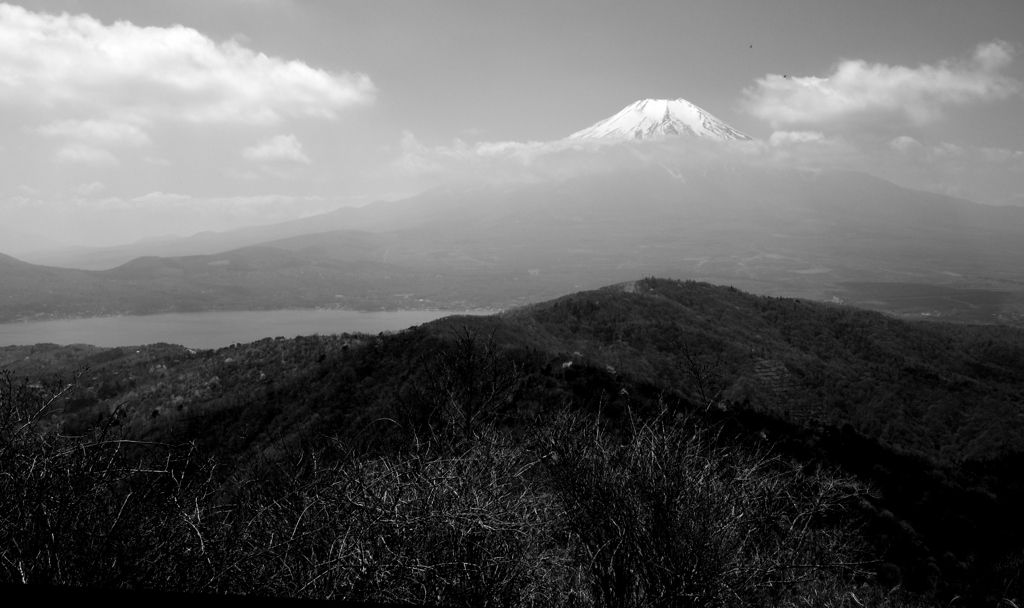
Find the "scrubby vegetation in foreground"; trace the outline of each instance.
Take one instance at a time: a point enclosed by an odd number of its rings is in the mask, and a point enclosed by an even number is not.
[[[439,430],[375,454],[351,452],[331,441],[290,449],[219,479],[215,464],[188,447],[130,441],[104,427],[83,438],[39,431],[33,418],[54,396],[37,397],[9,385],[4,397],[2,496],[4,578],[29,583],[308,597],[323,597],[454,605],[655,605],[684,602],[690,605],[794,605],[806,599],[841,605],[878,589],[863,588],[870,560],[848,523],[865,489],[853,480],[731,445],[699,421],[668,419],[668,414],[635,419],[618,430],[581,411],[562,407],[513,432],[483,420],[470,425],[451,416],[469,411],[462,402],[440,420]]]
[[[490,318],[452,318],[393,335],[309,337],[195,352],[167,345],[125,349],[27,347],[3,349],[7,363],[32,380],[0,377],[0,570],[9,582],[458,605],[703,606],[908,605],[1021,603],[1020,481],[1013,465],[1021,459],[1019,410],[1024,343],[1017,334],[935,324],[912,326],[871,313],[754,296],[703,284],[644,280],[623,289],[589,292]],[[93,367],[68,383],[42,382],[47,373],[84,361]]]

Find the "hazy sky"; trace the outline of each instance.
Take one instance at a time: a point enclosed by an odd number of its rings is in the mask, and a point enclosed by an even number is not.
[[[476,176],[514,179],[524,172],[563,171],[568,164],[588,164],[601,151],[569,150],[554,142],[643,98],[685,98],[758,140],[734,154],[767,162],[864,170],[906,186],[946,193],[983,203],[1024,205],[1024,6],[1022,0],[813,0],[680,2],[544,1],[92,0],[42,0],[0,3],[0,238],[13,239],[12,230],[68,243],[111,244],[147,237],[283,220],[349,205],[409,195],[450,178]]]

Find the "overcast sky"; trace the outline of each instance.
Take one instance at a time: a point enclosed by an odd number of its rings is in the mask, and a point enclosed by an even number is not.
[[[632,2],[585,0],[482,2],[473,1],[163,0],[39,0],[0,4],[0,239],[16,231],[71,244],[113,244],[147,237],[284,220],[350,205],[406,196],[454,177],[509,177],[565,162],[560,139],[644,98],[685,98],[757,140],[736,154],[778,163],[863,170],[906,186],[950,194],[985,204],[1024,204],[1024,3],[1020,0],[789,0]],[[573,151],[579,161],[601,151]]]

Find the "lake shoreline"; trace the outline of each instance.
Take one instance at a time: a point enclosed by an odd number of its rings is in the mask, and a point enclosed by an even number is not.
[[[247,343],[275,337],[293,338],[300,335],[353,333],[376,334],[387,331],[398,331],[449,316],[498,314],[498,310],[453,311],[448,310],[362,311],[331,309],[282,309],[258,311],[215,311],[188,313],[159,313],[147,315],[119,315],[0,324],[0,347],[45,344],[67,345],[84,344],[101,347],[119,347],[161,343],[176,344],[195,349],[221,348],[234,343]]]
[[[421,308],[371,309],[328,307],[287,307],[285,308],[250,309],[227,309],[184,311],[163,311],[134,314],[121,313],[105,315],[48,315],[29,317],[23,317],[0,322],[0,326],[39,323],[43,322],[132,317],[148,317],[160,315],[179,314],[236,313],[261,312],[298,311],[333,311],[367,313],[382,313],[386,312],[395,313],[420,312],[436,313],[445,312],[452,314],[497,314],[508,309],[495,309],[483,308],[463,309]]]

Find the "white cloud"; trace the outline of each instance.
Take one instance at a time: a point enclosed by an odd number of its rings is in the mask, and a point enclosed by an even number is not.
[[[715,142],[689,137],[669,138],[661,141],[561,140],[546,142],[482,142],[470,144],[456,138],[450,145],[426,146],[411,133],[405,131],[399,143],[399,153],[386,170],[372,176],[386,182],[393,188],[414,192],[452,180],[467,180],[500,184],[511,184],[553,179],[557,180],[624,170],[641,169],[655,165],[703,167],[716,162],[738,160],[746,163],[749,156],[763,153],[753,153],[748,148],[769,148],[764,142]]]
[[[445,147],[430,149],[417,140],[411,132],[404,131],[399,142],[400,153],[398,158],[393,161],[387,170],[403,177],[438,176],[443,177],[446,171],[444,165],[439,161],[452,155],[451,149]],[[464,146],[460,140],[456,140],[455,145],[457,150],[461,150]]]
[[[904,154],[908,154],[922,150],[923,150],[923,146],[915,138],[908,136],[900,136],[893,139],[888,143],[890,147]]]
[[[255,161],[286,161],[306,163],[312,162],[303,151],[301,142],[292,134],[288,135],[278,135],[271,138],[254,146],[244,148],[241,153],[244,158]]]
[[[410,132],[404,131],[399,144],[399,157],[392,162],[387,171],[401,177],[455,178],[470,177],[477,173],[485,178],[506,179],[516,179],[526,177],[533,171],[544,173],[551,164],[542,163],[533,168],[535,160],[543,158],[551,160],[561,152],[608,146],[610,142],[562,140],[547,142],[516,142],[512,141],[467,143],[460,139],[454,140],[451,145],[430,147],[424,145]]]
[[[89,183],[83,183],[73,189],[78,194],[83,195],[88,195],[104,189],[105,185],[101,182],[96,181]]]
[[[333,74],[298,61],[288,61],[258,53],[230,40],[219,44],[197,31],[180,25],[169,27],[140,27],[124,20],[107,25],[87,15],[33,13],[16,5],[0,4],[0,101],[48,107],[67,106],[79,111],[99,112],[123,122],[142,124],[153,120],[170,119],[204,123],[213,122],[273,124],[287,117],[335,118],[342,109],[372,101],[376,89],[367,75],[356,73]]]
[[[106,165],[116,165],[118,162],[115,156],[107,150],[94,146],[78,142],[65,145],[56,154],[57,159],[62,161],[80,163]]]
[[[293,5],[293,0],[225,0],[228,2],[249,8],[257,9],[258,8],[289,8]]]
[[[945,159],[958,158],[963,156],[969,151],[961,146],[951,143],[943,143],[927,149],[929,156],[934,159]]]
[[[1014,51],[1008,43],[996,40],[978,46],[971,60],[943,61],[935,65],[923,65],[916,68],[867,63],[861,60],[841,61],[828,77],[788,77],[772,74],[757,80],[755,86],[744,90],[746,108],[750,113],[767,121],[775,130],[790,126],[813,125],[842,128],[882,119],[920,125],[940,119],[946,107],[1007,98],[1021,90],[1021,82],[999,73],[1012,62]]]
[[[151,143],[148,135],[136,125],[121,122],[90,120],[62,120],[47,124],[39,128],[39,133],[48,136],[63,136],[103,144],[125,144],[139,146]]]
[[[823,134],[819,132],[809,131],[774,131],[769,139],[769,143],[774,146],[778,146],[788,143],[805,143],[824,142],[825,139]]]
[[[194,200],[192,196],[154,191],[125,201],[118,199],[111,199],[111,201],[116,201],[122,203],[126,206],[135,205],[142,205],[157,204],[164,206],[186,202],[190,202]]]
[[[995,163],[1006,163],[1010,165],[1014,171],[1024,171],[1024,151],[1020,150],[1011,150],[985,147],[981,148],[981,152],[988,161]]]
[[[282,217],[296,216],[297,208],[303,206],[311,207],[317,211],[325,206],[328,210],[332,208],[330,200],[317,196],[300,196],[275,194],[244,196],[207,197],[157,191],[128,199],[116,198],[107,199],[105,204],[119,208],[150,209],[164,212],[188,209],[190,213],[201,215],[215,215],[227,212],[244,214],[248,214],[256,210],[270,210],[277,209]]]

